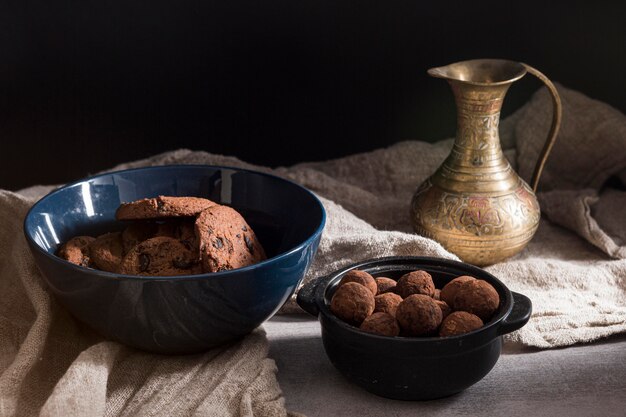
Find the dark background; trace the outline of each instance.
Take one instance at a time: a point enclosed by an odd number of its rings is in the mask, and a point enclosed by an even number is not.
[[[537,67],[552,79],[626,111],[626,56],[625,1],[515,2],[498,1],[460,2],[301,0],[226,1],[104,0],[0,0],[0,188],[15,189],[38,183],[60,183],[76,179],[123,162],[182,147],[238,156],[246,161],[273,166],[332,158],[385,146],[405,139],[437,140],[455,134],[455,110],[452,95],[446,83],[426,76],[427,68],[470,58],[493,57],[520,60]],[[513,86],[505,103],[504,115],[523,104],[540,84],[529,76]]]

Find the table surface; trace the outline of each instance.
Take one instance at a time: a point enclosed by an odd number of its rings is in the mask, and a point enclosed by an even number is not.
[[[326,356],[321,339],[319,322],[307,315],[278,315],[264,324],[270,343],[270,357],[274,359],[278,367],[278,379],[286,400],[287,410],[303,413],[308,417],[325,416],[392,416],[396,417],[421,415],[436,416],[548,416],[626,416],[626,335],[617,335],[595,343],[550,350],[541,350],[505,344],[501,357],[490,373],[480,381],[463,392],[444,399],[418,402],[392,400],[379,397],[351,384],[335,369]]]

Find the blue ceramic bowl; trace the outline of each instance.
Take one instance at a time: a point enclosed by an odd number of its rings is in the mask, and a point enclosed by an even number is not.
[[[162,353],[189,353],[201,351],[244,336],[273,315],[291,296],[302,279],[317,249],[325,221],[325,212],[321,203],[311,192],[292,182],[271,175],[235,168],[195,165],[154,167],[128,170],[96,176],[63,187],[45,196],[30,209],[24,223],[24,232],[34,258],[47,283],[60,302],[76,317],[106,337],[140,349]],[[125,228],[125,223],[115,220],[115,212],[120,203],[159,195],[204,197],[239,210],[253,228],[268,254],[268,260],[243,268],[215,273],[173,277],[152,277],[121,275],[78,266],[55,256],[58,246],[75,235],[96,235]]]

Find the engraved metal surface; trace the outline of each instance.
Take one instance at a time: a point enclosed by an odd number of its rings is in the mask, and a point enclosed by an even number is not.
[[[502,60],[471,60],[429,70],[428,74],[448,80],[455,96],[457,111],[457,132],[453,149],[445,161],[431,177],[418,187],[411,204],[411,218],[415,232],[438,241],[448,250],[456,254],[464,261],[481,266],[499,262],[521,251],[532,238],[539,224],[540,210],[534,191],[514,172],[501,150],[498,128],[502,103],[509,86],[530,71],[533,75],[541,74],[540,80],[550,82],[541,73],[525,64]],[[557,92],[550,83],[549,88],[554,98],[555,107],[552,130],[540,159],[537,164],[539,174],[557,134],[560,120],[560,103]],[[539,180],[538,175],[532,179],[535,187]]]

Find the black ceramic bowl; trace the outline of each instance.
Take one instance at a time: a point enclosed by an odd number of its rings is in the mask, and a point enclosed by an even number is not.
[[[499,280],[484,270],[464,263],[443,259],[419,257],[392,257],[364,261],[307,284],[299,291],[297,299],[299,305],[312,315],[319,317],[325,350],[331,362],[347,379],[375,394],[389,398],[407,400],[424,400],[444,397],[461,391],[480,380],[493,368],[501,353],[502,335],[521,328],[529,320],[532,308],[530,300],[524,295],[512,292]],[[369,334],[344,322],[331,313],[329,306],[332,296],[344,274],[351,269],[365,270],[374,276],[384,276],[396,279],[408,272],[420,269],[430,272],[437,288],[441,288],[448,282],[459,275],[470,275],[488,282],[496,289],[500,297],[500,306],[492,319],[481,328],[467,334],[451,337],[388,337]]]
[[[187,353],[201,351],[243,336],[274,314],[294,292],[315,254],[325,221],[325,212],[320,202],[311,192],[292,182],[270,175],[236,168],[186,165],[144,168],[122,171],[96,176],[63,187],[45,196],[31,208],[24,221],[24,231],[33,256],[47,283],[60,302],[76,317],[107,337],[141,349],[163,353]],[[122,275],[77,266],[54,255],[59,245],[76,235],[96,235],[125,228],[126,224],[115,220],[115,212],[120,203],[159,195],[204,197],[233,207],[242,213],[254,230],[267,253],[268,259],[255,265],[217,273],[171,277],[153,277]]]

